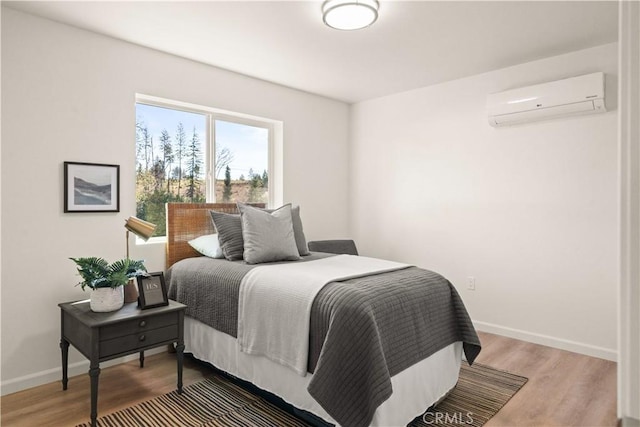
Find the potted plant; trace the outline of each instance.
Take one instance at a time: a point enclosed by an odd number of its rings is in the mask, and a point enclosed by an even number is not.
[[[138,261],[127,258],[109,264],[105,259],[96,257],[88,257],[86,258],[70,258],[78,267],[78,272],[83,280],[78,283],[84,291],[86,286],[92,290],[90,298],[90,306],[92,311],[99,312],[105,312],[118,310],[124,305],[124,297],[123,286],[127,284],[130,279],[146,274],[146,268],[141,260]]]

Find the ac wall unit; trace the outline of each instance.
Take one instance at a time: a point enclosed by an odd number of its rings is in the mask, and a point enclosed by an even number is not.
[[[506,91],[489,95],[487,101],[489,124],[494,127],[505,126],[571,115],[606,112],[605,104],[604,79],[604,73],[599,72],[580,76]]]

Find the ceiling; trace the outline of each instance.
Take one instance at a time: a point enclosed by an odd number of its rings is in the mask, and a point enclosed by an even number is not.
[[[320,12],[322,0],[314,1],[294,1],[98,2],[1,2],[9,7],[250,76],[351,103],[426,86],[559,54],[617,41],[617,1],[496,1],[403,1],[381,0],[379,20],[370,28],[347,32],[330,29],[323,24]]]

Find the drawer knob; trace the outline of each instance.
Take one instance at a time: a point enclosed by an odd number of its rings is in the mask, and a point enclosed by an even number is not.
[[[139,341],[145,341],[146,338],[145,335],[140,335],[139,337]]]
[[[147,321],[144,320],[140,321],[139,325],[140,327],[144,327],[146,326],[146,322]]]

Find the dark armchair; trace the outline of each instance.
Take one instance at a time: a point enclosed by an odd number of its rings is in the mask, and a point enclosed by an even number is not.
[[[310,251],[319,252],[331,253],[336,254],[340,254],[359,255],[354,240],[321,240],[319,241],[312,241],[308,242],[308,247]]]

